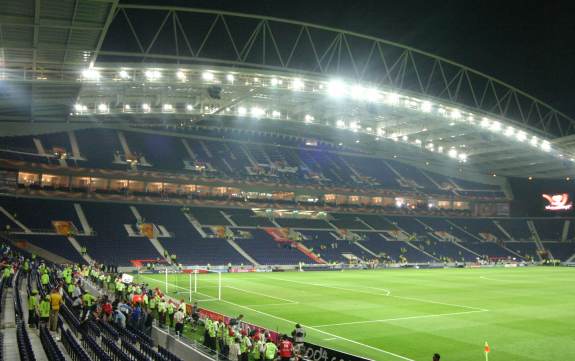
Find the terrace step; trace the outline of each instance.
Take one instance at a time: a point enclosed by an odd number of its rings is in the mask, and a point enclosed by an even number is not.
[[[87,253],[85,254],[82,253],[82,247],[79,243],[75,238],[70,236],[71,237],[67,237],[67,238],[69,242],[72,246],[88,264],[92,264],[93,262],[93,260]]]
[[[251,263],[256,266],[257,266],[261,265],[253,258],[231,238],[227,238],[226,241],[239,253],[247,260]]]

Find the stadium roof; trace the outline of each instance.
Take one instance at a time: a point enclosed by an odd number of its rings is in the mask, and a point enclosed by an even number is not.
[[[201,9],[120,4],[112,0],[27,0],[20,2],[0,0],[0,119],[13,122],[73,122],[89,124],[108,122],[153,125],[241,127],[248,122],[262,130],[326,140],[372,153],[394,154],[413,164],[441,167],[463,167],[504,176],[558,177],[571,175],[575,166],[574,120],[531,96],[490,76],[437,56],[382,39],[326,27],[275,18]]]

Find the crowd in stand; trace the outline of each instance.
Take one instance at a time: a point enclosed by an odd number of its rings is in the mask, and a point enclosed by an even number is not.
[[[250,329],[243,321],[242,315],[225,323],[223,320],[207,316],[201,317],[197,303],[189,305],[183,300],[176,301],[163,294],[161,290],[152,288],[145,284],[125,283],[120,275],[104,272],[104,267],[97,265],[67,265],[61,266],[49,265],[38,259],[33,255],[29,258],[10,252],[9,246],[3,245],[0,251],[3,256],[1,266],[3,279],[9,282],[18,268],[38,280],[38,288],[31,288],[28,299],[28,327],[42,329],[44,325],[54,332],[58,330],[59,312],[67,297],[71,300],[71,310],[80,322],[80,328],[87,327],[90,321],[111,323],[116,327],[133,329],[150,336],[153,323],[162,328],[172,328],[176,334],[181,337],[185,324],[189,324],[192,332],[203,333],[203,345],[232,361],[271,360],[280,359],[285,361],[299,359],[298,352],[306,333],[298,324],[292,335],[295,341],[295,348],[291,339],[284,335],[278,340],[274,340],[270,334],[260,329]]]

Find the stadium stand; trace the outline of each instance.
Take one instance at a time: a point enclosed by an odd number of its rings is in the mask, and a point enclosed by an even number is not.
[[[4,214],[0,214],[0,219],[14,241],[23,241],[76,263],[84,263],[85,259],[73,243],[64,235],[58,234],[52,223],[56,220],[71,220],[73,226],[70,232],[81,247],[85,247],[89,256],[102,263],[129,266],[135,260],[157,260],[165,257],[158,244],[170,255],[175,255],[179,264],[251,264],[251,259],[260,264],[283,264],[314,263],[304,251],[295,247],[298,242],[325,258],[329,262],[349,262],[350,258],[362,260],[369,260],[380,254],[397,261],[401,255],[409,262],[427,262],[436,260],[475,261],[478,256],[492,258],[537,258],[538,248],[527,229],[527,221],[533,221],[545,248],[549,249],[555,258],[565,260],[573,254],[573,227],[567,227],[566,239],[562,242],[564,219],[557,219],[549,222],[537,219],[513,218],[464,218],[382,215],[355,213],[328,213],[320,219],[296,218],[269,218],[250,209],[97,202],[73,202],[64,200],[0,197],[0,204],[26,231]],[[86,234],[74,206],[82,209],[92,233]],[[141,231],[142,224],[151,224],[154,234],[152,240]],[[276,240],[277,234],[269,230],[288,232]],[[353,244],[358,241],[363,247]]]
[[[270,182],[315,185],[328,185],[340,187],[379,189],[425,190],[429,194],[447,194],[477,197],[506,198],[498,187],[462,180],[455,181],[447,177],[422,171],[414,167],[391,159],[387,160],[374,159],[359,154],[355,155],[339,154],[336,149],[308,147],[297,141],[284,141],[282,145],[275,144],[276,140],[260,136],[256,138],[245,135],[238,142],[223,141],[211,133],[206,134],[209,138],[198,139],[191,135],[186,138],[130,131],[119,131],[111,129],[86,129],[73,131],[79,147],[80,157],[71,156],[71,147],[68,133],[51,133],[38,136],[0,137],[0,154],[4,157],[30,162],[39,162],[75,168],[113,169],[118,170],[137,169],[186,174]],[[452,185],[452,189],[439,186],[434,177]],[[66,154],[65,158],[59,159],[59,152]],[[224,136],[233,138],[233,132]],[[373,162],[377,162],[379,167],[373,167]]]

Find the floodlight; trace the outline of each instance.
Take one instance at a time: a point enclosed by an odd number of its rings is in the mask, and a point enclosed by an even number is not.
[[[226,78],[228,82],[233,83],[235,80],[235,76],[232,74],[227,74]]]
[[[107,104],[101,103],[98,106],[98,111],[102,113],[108,112],[109,109]]]
[[[548,140],[543,140],[540,145],[541,149],[546,152],[549,152],[551,150],[551,146]]]
[[[244,107],[238,107],[238,114],[241,116],[245,116],[247,113],[247,109]]]
[[[176,72],[176,77],[181,81],[186,81],[187,79],[186,74],[184,73],[185,72],[180,70]]]
[[[450,114],[451,118],[456,119],[457,119],[461,118],[461,114],[460,110],[456,109],[453,109]]]
[[[272,112],[272,117],[275,118],[279,118],[281,117],[281,113],[279,111],[275,110],[273,111]]]
[[[304,118],[304,122],[306,123],[310,123],[314,121],[315,119],[312,115],[308,114],[306,114]]]
[[[124,111],[128,111],[131,110],[131,106],[129,104],[125,104],[124,107]]]
[[[173,105],[171,104],[165,103],[167,104],[163,104],[162,108],[164,112],[169,112],[173,111]]]
[[[79,104],[75,104],[74,107],[75,111],[78,112],[82,112],[83,110],[83,105]]]
[[[335,79],[337,80],[332,80],[328,83],[327,90],[327,91],[330,96],[337,97],[341,97],[345,95],[346,85],[340,80]]]
[[[483,117],[481,121],[480,126],[484,128],[489,128],[491,124],[490,120],[487,118]]]
[[[202,79],[206,81],[213,81],[215,77],[214,74],[214,73],[207,71],[202,73]]]
[[[98,70],[94,69],[87,69],[83,71],[82,72],[82,77],[87,80],[99,80],[100,76],[100,72]]]
[[[432,111],[433,106],[431,102],[427,101],[423,101],[421,104],[421,110],[426,113],[428,113]]]
[[[193,111],[194,109],[193,105],[191,104],[187,104],[186,106],[186,110],[189,111]]]
[[[458,154],[456,150],[452,148],[448,152],[449,157],[454,158],[456,158]]]
[[[144,73],[146,78],[150,81],[152,81],[157,80],[161,78],[161,74],[160,71],[156,70],[148,70]]]
[[[297,91],[303,90],[305,85],[303,81],[301,79],[297,78],[296,78],[292,80],[291,86],[292,90]]]
[[[516,137],[518,141],[522,142],[526,140],[527,136],[527,134],[523,131],[521,130],[517,132]]]
[[[498,132],[500,131],[502,127],[500,122],[496,121],[494,121],[491,123],[490,130],[494,132]]]
[[[121,70],[118,74],[121,79],[129,79],[130,77],[129,73],[125,70]]]
[[[510,137],[515,133],[515,129],[513,127],[509,126],[508,126],[505,131],[504,135],[508,137]]]
[[[257,118],[261,117],[265,115],[265,110],[261,108],[257,107],[252,107],[250,111],[251,115],[252,116]]]
[[[150,105],[147,103],[143,103],[142,106],[142,110],[147,113],[148,112],[151,110]]]
[[[337,127],[342,129],[346,128],[346,126],[345,121],[341,120],[337,120],[336,125]]]
[[[399,94],[395,93],[388,93],[387,95],[386,93],[385,99],[386,103],[393,105],[395,105],[399,104],[400,98]]]

